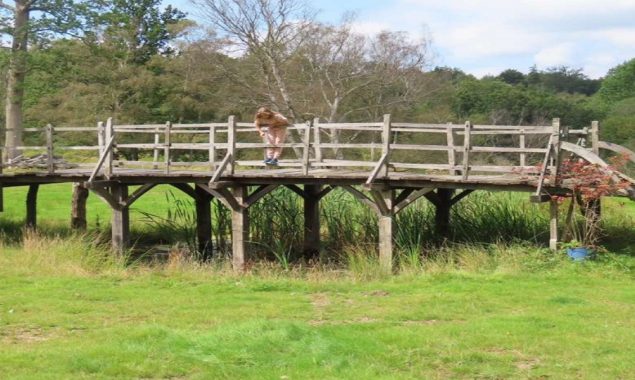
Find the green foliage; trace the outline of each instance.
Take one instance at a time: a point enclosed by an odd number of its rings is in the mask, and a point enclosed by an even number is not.
[[[631,60],[612,68],[604,79],[598,94],[603,100],[610,104],[629,98],[635,97],[635,59],[631,59]]]

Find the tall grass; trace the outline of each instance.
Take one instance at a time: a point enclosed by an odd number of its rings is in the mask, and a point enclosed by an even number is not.
[[[466,261],[472,247],[478,252],[499,257],[499,250],[487,247],[523,247],[522,250],[536,251],[547,245],[549,226],[548,211],[544,205],[530,204],[525,194],[475,192],[452,208],[450,238],[445,242],[436,237],[434,221],[435,209],[426,199],[419,199],[396,216],[394,242],[396,260],[401,271],[416,271],[428,268],[431,262],[438,266],[448,260],[455,265],[467,266]],[[378,235],[377,218],[373,211],[345,191],[336,189],[321,201],[322,243],[320,261],[314,265],[345,267],[355,272],[372,272],[377,264],[377,244]],[[304,263],[302,250],[303,228],[303,208],[301,198],[287,188],[280,188],[250,207],[250,237],[248,258],[255,262],[264,261],[277,263],[285,270],[290,270],[296,265]],[[133,238],[137,248],[142,248],[150,244],[162,244],[172,246],[171,252],[184,252],[176,262],[187,258],[196,261],[196,226],[194,206],[190,200],[167,193],[165,201],[169,206],[157,212],[141,211],[144,226],[133,226]],[[606,234],[604,241],[611,251],[633,255],[635,248],[635,217],[632,211],[618,201],[607,200],[604,215]],[[212,203],[212,237],[214,253],[214,265],[224,265],[231,252],[231,213],[215,199]],[[108,240],[108,231],[97,231],[91,235],[78,237],[63,227],[43,224],[39,235],[60,243],[68,237],[70,244],[91,246],[93,239],[99,247]],[[0,241],[6,246],[29,246],[32,235],[23,235],[20,224],[13,220],[3,220],[0,224]],[[454,251],[464,253],[461,260],[452,255]]]

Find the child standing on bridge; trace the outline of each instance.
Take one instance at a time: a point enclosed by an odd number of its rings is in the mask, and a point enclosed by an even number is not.
[[[268,107],[260,107],[255,116],[254,124],[261,137],[265,137],[267,143],[274,146],[266,147],[266,156],[264,163],[268,165],[278,165],[278,159],[282,152],[282,147],[277,146],[283,144],[287,133],[287,126],[290,124],[287,118],[280,113],[271,111]],[[267,131],[265,132],[260,128],[267,127]]]

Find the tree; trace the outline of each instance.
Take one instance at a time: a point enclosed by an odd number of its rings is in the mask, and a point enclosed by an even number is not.
[[[627,98],[635,97],[635,59],[632,59],[611,69],[610,69],[603,81],[599,93],[600,98],[610,104],[614,103]]]
[[[11,37],[11,47],[6,80],[6,98],[5,111],[6,139],[5,143],[7,158],[15,158],[19,153],[16,147],[22,145],[22,133],[24,88],[28,67],[27,60],[28,46],[32,39],[45,38],[51,33],[56,34],[74,32],[79,32],[81,28],[94,14],[95,9],[101,6],[100,2],[65,0],[16,0],[12,5],[0,0],[0,9],[2,16],[1,23],[2,31]],[[36,14],[37,18],[31,19],[32,13]]]
[[[521,84],[525,81],[525,75],[521,72],[517,70],[511,69],[507,69],[499,74],[497,78],[498,79],[508,84],[514,85]]]

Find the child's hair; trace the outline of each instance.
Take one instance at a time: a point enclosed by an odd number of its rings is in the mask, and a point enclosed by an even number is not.
[[[265,107],[260,107],[257,111],[255,117],[258,118],[263,118],[267,119],[273,116],[273,113],[269,108]]]

